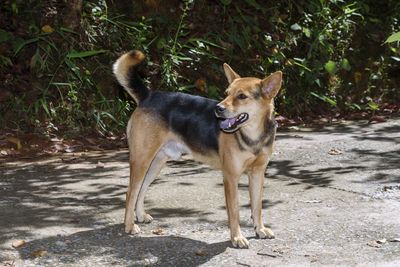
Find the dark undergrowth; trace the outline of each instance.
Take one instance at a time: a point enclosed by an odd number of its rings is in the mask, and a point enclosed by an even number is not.
[[[392,33],[399,30],[400,3],[395,0],[379,1],[365,0],[259,1],[255,0],[235,1],[226,0],[212,1],[158,1],[74,1],[82,4],[75,18],[70,16],[68,1],[7,0],[1,2],[0,33],[0,123],[3,130],[17,134],[34,133],[51,138],[55,136],[74,137],[85,135],[120,136],[135,105],[116,83],[111,73],[111,65],[121,53],[134,48],[143,50],[147,55],[148,82],[153,89],[185,92],[220,99],[227,84],[222,71],[222,63],[227,62],[241,75],[262,77],[276,70],[283,70],[285,79],[283,89],[276,101],[278,115],[300,121],[320,116],[335,117],[362,112],[372,115],[376,112],[392,112],[399,108],[400,52],[398,42],[384,44],[385,39]]]

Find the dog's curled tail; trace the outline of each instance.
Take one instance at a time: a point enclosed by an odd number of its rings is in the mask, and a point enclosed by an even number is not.
[[[124,88],[134,99],[138,103],[143,100],[148,96],[149,92],[148,88],[144,84],[138,72],[137,67],[140,63],[144,60],[145,56],[141,51],[133,50],[124,54],[120,57],[116,61],[113,66],[113,72],[116,77],[118,81]]]

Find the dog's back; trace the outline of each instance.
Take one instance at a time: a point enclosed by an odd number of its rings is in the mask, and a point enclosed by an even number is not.
[[[172,93],[156,91],[150,93],[146,99],[139,103],[139,109],[145,109],[155,115],[153,116],[161,117],[168,129],[180,137],[190,149],[198,153],[207,153],[211,150],[218,154],[218,137],[220,133],[218,121],[213,113],[218,102],[203,97],[190,95],[182,93]]]

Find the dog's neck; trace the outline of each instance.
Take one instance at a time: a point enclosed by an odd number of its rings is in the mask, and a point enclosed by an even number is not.
[[[241,128],[235,133],[235,137],[239,145],[242,150],[251,150],[252,153],[257,154],[261,151],[264,146],[267,146],[274,141],[277,125],[273,113],[273,108],[271,108],[263,116],[259,116],[259,121],[253,121],[253,123]]]

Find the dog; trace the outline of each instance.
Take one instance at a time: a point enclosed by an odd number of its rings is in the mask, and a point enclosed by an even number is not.
[[[154,219],[144,209],[144,197],[148,188],[168,160],[177,160],[184,154],[191,153],[196,160],[222,170],[224,188],[231,240],[234,247],[248,248],[249,242],[241,233],[239,222],[238,184],[240,176],[244,173],[248,174],[252,218],[256,235],[260,238],[274,238],[273,232],[262,223],[262,203],[264,174],[273,150],[277,126],[274,116],[274,99],[282,86],[282,72],[278,71],[263,79],[249,77],[241,78],[226,62],[223,66],[226,77],[229,83],[225,99],[220,102],[202,97],[176,92],[150,91],[144,83],[139,68],[146,57],[142,52],[135,50],[120,56],[112,67],[117,80],[138,104],[127,125],[127,135],[129,147],[130,179],[126,197],[125,228],[126,233],[137,234],[141,230],[134,221],[148,223]]]

